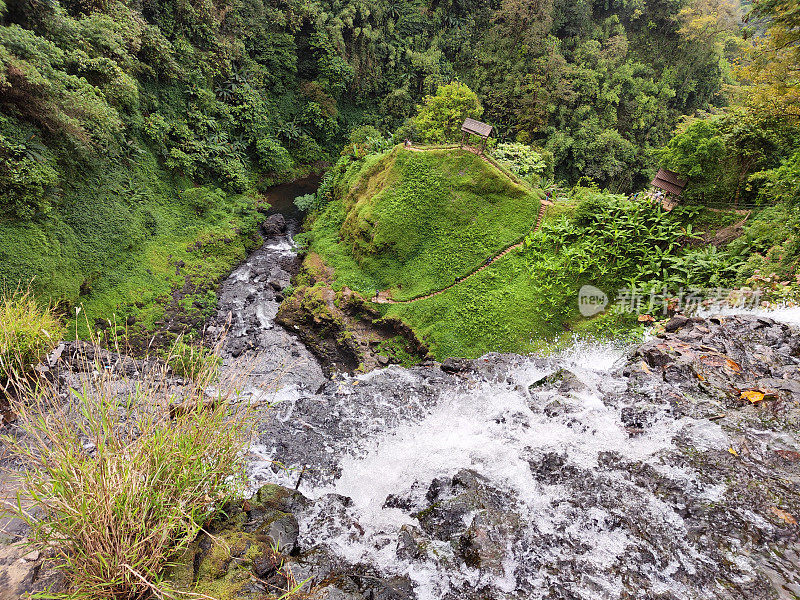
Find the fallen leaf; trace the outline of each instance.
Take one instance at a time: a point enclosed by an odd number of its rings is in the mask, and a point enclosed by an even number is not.
[[[776,450],[775,452],[782,458],[786,460],[792,461],[796,461],[800,460],[800,452],[793,451],[789,450]]]
[[[702,374],[698,373],[697,376],[697,378],[701,381],[705,381],[705,377]]]
[[[760,402],[764,399],[765,394],[759,391],[753,390],[746,390],[741,392],[741,399],[745,400],[749,400],[753,404]]]
[[[354,380],[352,385],[354,386],[359,384],[359,380]]]
[[[738,452],[732,447],[729,447],[728,452],[737,457],[739,456]]]
[[[651,373],[651,369],[650,369],[647,364],[643,359],[641,362],[641,367],[643,371],[647,373]]]
[[[797,525],[797,520],[789,513],[776,507],[770,507],[769,511],[789,525]]]
[[[741,366],[734,361],[729,358],[726,358],[726,362],[727,366],[736,372],[741,372]]]
[[[654,322],[655,318],[650,315],[642,314],[644,315],[639,315],[638,320],[640,322]]]

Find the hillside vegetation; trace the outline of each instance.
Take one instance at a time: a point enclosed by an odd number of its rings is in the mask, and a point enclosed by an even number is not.
[[[441,289],[479,267],[488,259],[524,237],[535,223],[542,194],[512,182],[505,174],[468,151],[412,151],[398,147],[385,154],[374,155],[352,165],[343,173],[334,193],[336,199],[328,204],[311,229],[313,247],[334,270],[338,281],[362,292],[389,289],[396,300],[413,298]]]
[[[438,359],[454,356],[475,357],[489,351],[514,352],[539,350],[570,332],[591,330],[615,335],[636,330],[638,313],[613,312],[588,320],[579,313],[578,292],[582,285],[594,285],[607,293],[612,303],[621,290],[635,288],[646,296],[682,289],[742,285],[747,262],[735,256],[736,245],[724,252],[709,244],[716,232],[744,219],[741,213],[684,207],[667,212],[656,202],[603,192],[595,186],[577,186],[547,209],[542,225],[533,232],[542,192],[513,182],[507,174],[471,153],[457,149],[414,151],[398,147],[388,152],[341,160],[329,175],[319,194],[323,206],[314,216],[306,239],[311,252],[307,272],[320,274],[319,257],[333,274],[303,281],[311,286],[330,285],[337,291],[347,287],[371,299],[377,290],[387,290],[396,303],[371,305],[385,317],[405,322]],[[481,267],[505,248],[524,238],[524,243],[477,273],[449,287],[457,280]],[[641,306],[641,311],[661,312],[662,304]],[[421,297],[438,290],[446,291],[430,297]]]
[[[730,253],[729,265],[747,263],[738,273],[795,280],[799,244],[796,232],[800,136],[797,13],[790,1],[760,0],[742,7],[738,0],[481,2],[466,0],[293,0],[284,3],[267,0],[21,0],[0,3],[0,288],[15,289],[21,282],[77,323],[79,332],[112,326],[142,339],[156,332],[179,333],[197,326],[215,306],[215,284],[258,243],[257,225],[268,187],[335,163],[343,152],[365,162],[334,178],[378,186],[382,177],[398,177],[399,184],[376,197],[356,189],[319,222],[316,242],[343,280],[362,290],[389,289],[396,299],[407,299],[447,285],[526,232],[537,201],[523,202],[523,210],[508,210],[516,193],[492,176],[460,181],[458,160],[447,158],[440,174],[423,164],[435,154],[412,160],[396,152],[387,170],[370,155],[407,138],[424,142],[454,141],[464,116],[479,117],[496,127],[490,150],[499,158],[526,159],[516,172],[541,189],[591,187],[626,194],[641,189],[661,164],[691,177],[685,198],[698,206],[774,207],[751,219],[752,225]],[[397,209],[400,205],[422,229],[408,229]],[[333,176],[323,188],[317,210],[328,200]],[[355,171],[376,167],[370,178]],[[437,201],[450,195],[447,211]]]

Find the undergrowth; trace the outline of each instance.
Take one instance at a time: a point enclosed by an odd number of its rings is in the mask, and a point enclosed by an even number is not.
[[[134,599],[149,597],[174,597],[162,574],[173,558],[186,549],[226,502],[244,491],[244,449],[251,435],[253,423],[251,409],[234,403],[231,392],[206,393],[206,385],[216,377],[214,373],[196,374],[197,383],[182,389],[167,388],[165,366],[153,367],[134,382],[121,379],[102,364],[87,359],[82,372],[86,374],[63,400],[58,387],[44,380],[21,386],[13,408],[17,415],[15,435],[4,436],[4,444],[22,461],[21,490],[15,512],[30,525],[30,542],[50,564],[65,570],[68,585],[63,593],[47,593],[47,597],[73,600]],[[217,389],[229,389],[222,381]],[[97,347],[91,355],[101,355]]]
[[[36,300],[29,291],[17,289],[12,291],[0,291],[0,394],[12,382],[19,379],[26,380],[33,374],[34,367],[43,361],[60,340],[64,330],[60,322],[50,309]]]

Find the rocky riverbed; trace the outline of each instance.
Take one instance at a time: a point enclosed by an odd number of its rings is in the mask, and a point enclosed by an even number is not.
[[[793,598],[800,593],[797,557],[798,478],[800,474],[798,357],[800,344],[797,331],[770,319],[751,317],[677,319],[669,323],[668,332],[631,350],[588,344],[548,359],[501,355],[410,369],[393,368],[328,383],[316,394],[300,394],[264,428],[252,467],[253,486],[277,479],[292,488],[303,473],[293,507],[289,563],[321,597],[362,598],[720,598]],[[290,473],[274,468],[273,458],[294,469]]]
[[[271,404],[248,458],[253,498],[229,507],[230,520],[211,525],[214,538],[200,538],[172,574],[173,583],[219,598],[259,598],[300,585],[309,598],[347,600],[410,599],[775,599],[800,597],[797,520],[800,516],[800,332],[784,323],[760,316],[675,317],[659,335],[633,348],[588,342],[548,358],[499,355],[405,368],[392,366],[356,376],[325,377],[323,367],[298,337],[274,322],[284,289],[299,266],[290,242],[293,224],[273,217],[265,245],[232,274],[220,289],[220,308],[208,334],[215,340],[224,334],[224,371],[250,365],[240,384],[243,394]],[[28,589],[37,584],[36,557],[0,557],[9,566],[29,565]],[[0,587],[9,585],[8,575],[0,575]]]

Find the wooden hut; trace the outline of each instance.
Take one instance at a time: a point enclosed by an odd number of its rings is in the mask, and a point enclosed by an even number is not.
[[[657,193],[657,197],[661,200],[662,204],[666,210],[670,210],[678,204],[679,198],[682,192],[688,183],[688,179],[682,177],[678,174],[672,171],[666,169],[660,168],[650,184],[662,193]]]
[[[461,128],[462,134],[461,147],[463,148],[469,139],[469,135],[475,135],[482,138],[482,143],[478,153],[482,154],[485,149],[486,142],[493,129],[491,125],[481,122],[471,118],[466,118]]]

